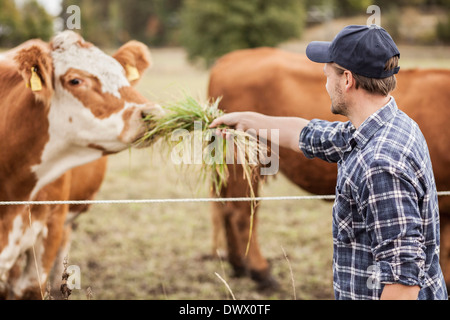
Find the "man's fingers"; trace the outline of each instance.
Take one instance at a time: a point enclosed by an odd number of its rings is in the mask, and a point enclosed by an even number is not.
[[[218,126],[223,124],[227,126],[232,127],[236,124],[236,120],[234,115],[232,114],[226,114],[214,120],[209,127],[210,128],[214,128]]]
[[[222,123],[220,121],[219,119],[221,118],[218,118],[214,120],[213,121],[210,125],[209,128],[215,128]]]

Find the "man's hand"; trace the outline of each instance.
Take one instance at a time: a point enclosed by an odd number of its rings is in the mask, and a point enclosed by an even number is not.
[[[267,129],[270,137],[270,130],[278,130],[278,141],[274,141],[269,137],[272,143],[276,143],[281,147],[289,148],[297,152],[301,152],[298,146],[299,142],[299,137],[302,130],[310,121],[301,118],[291,117],[273,117],[254,112],[237,112],[227,114],[214,120],[210,126],[210,128],[216,128],[223,125],[239,130],[245,131],[252,129],[258,131],[263,129]]]
[[[258,124],[258,119],[264,117],[263,115],[258,113],[252,112],[236,112],[234,113],[229,113],[222,116],[214,120],[210,126],[210,128],[215,128],[221,125],[225,125],[236,130],[245,131],[250,130],[248,129],[253,129],[257,130]]]

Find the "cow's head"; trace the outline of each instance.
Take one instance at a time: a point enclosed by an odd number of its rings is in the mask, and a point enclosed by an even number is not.
[[[113,56],[109,56],[93,45],[84,41],[79,35],[71,31],[66,31],[59,34],[48,44],[41,42],[35,42],[20,49],[15,56],[16,65],[28,88],[23,88],[34,95],[36,102],[34,108],[42,108],[42,114],[47,123],[42,124],[46,129],[48,137],[38,163],[31,168],[36,177],[37,181],[32,193],[32,197],[42,187],[70,169],[97,159],[106,154],[116,153],[132,146],[145,132],[143,117],[153,113],[156,117],[162,113],[161,108],[146,99],[133,87],[151,62],[149,50],[144,44],[134,41],[129,42],[119,49]]]
[[[100,150],[104,153],[115,153],[127,148],[142,136],[144,130],[142,118],[150,113],[161,113],[160,107],[148,101],[133,87],[151,63],[149,50],[143,43],[132,41],[124,45],[111,57],[93,45],[84,41],[79,35],[71,31],[66,31],[57,35],[47,48],[36,45],[20,50],[16,56],[20,72],[24,78],[28,88],[33,92],[36,98],[49,108],[48,113],[50,132],[50,139],[59,140],[60,144]]]

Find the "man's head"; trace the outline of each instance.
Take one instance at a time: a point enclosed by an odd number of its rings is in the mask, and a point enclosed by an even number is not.
[[[332,42],[322,42],[316,41],[309,44],[306,51],[308,58],[314,62],[325,63],[324,72],[327,77],[327,83],[326,87],[332,102],[332,113],[348,116],[348,107],[353,91],[362,89],[366,93],[386,97],[395,89],[396,83],[395,75],[399,70],[398,61],[400,54],[393,40],[385,30],[375,25],[370,27],[364,26],[348,26],[339,33]]]

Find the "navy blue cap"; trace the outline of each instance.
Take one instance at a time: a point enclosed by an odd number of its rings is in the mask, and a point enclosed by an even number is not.
[[[334,62],[356,74],[366,77],[380,79],[389,77],[399,72],[400,67],[386,71],[385,66],[386,62],[391,58],[395,56],[400,56],[400,52],[390,35],[382,28],[376,25],[369,26],[355,25],[351,25],[346,27],[336,36],[332,42],[316,41],[310,43],[306,50],[306,54],[309,59],[315,62],[322,63],[329,63]]]

